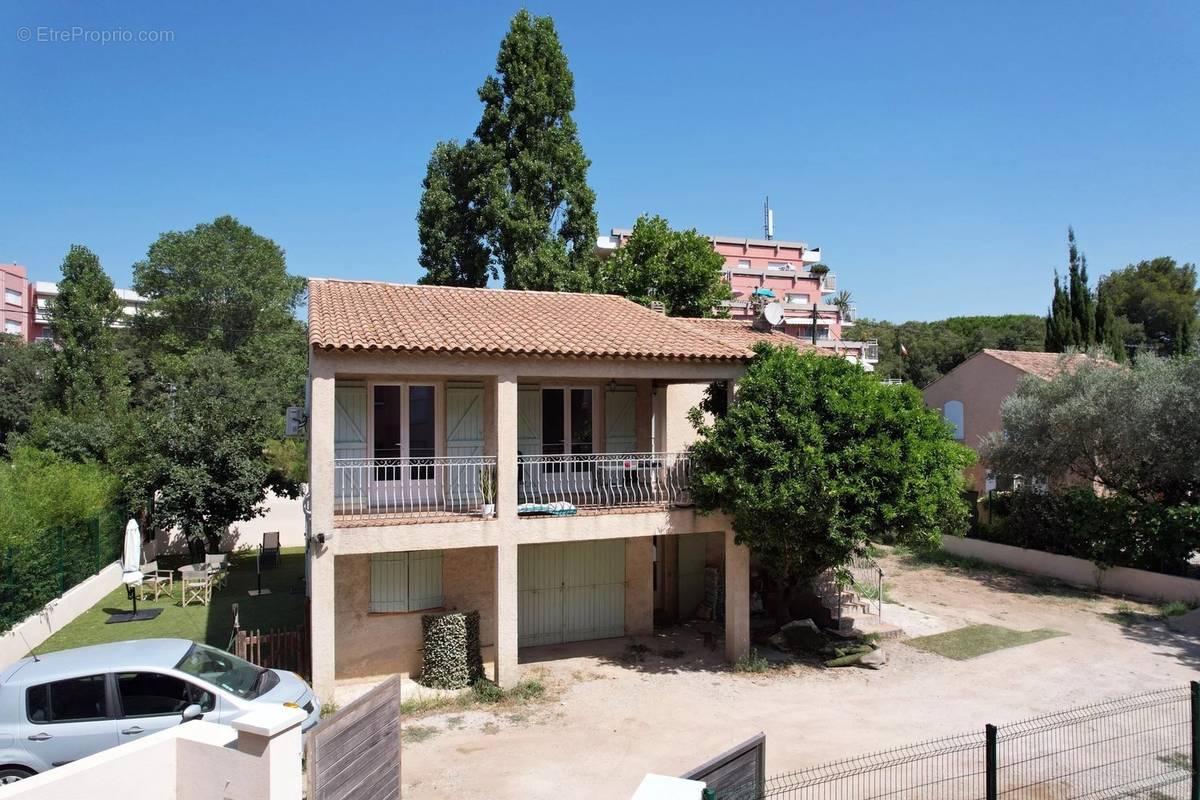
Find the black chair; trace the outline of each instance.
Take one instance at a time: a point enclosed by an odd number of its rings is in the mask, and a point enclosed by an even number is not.
[[[263,532],[263,539],[260,556],[262,565],[278,565],[280,554],[280,533],[277,531]]]

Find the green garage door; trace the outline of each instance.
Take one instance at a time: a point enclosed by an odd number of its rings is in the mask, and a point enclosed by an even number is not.
[[[518,580],[519,646],[528,646],[624,636],[625,544],[623,539],[569,543],[558,543],[520,546],[518,557]]]

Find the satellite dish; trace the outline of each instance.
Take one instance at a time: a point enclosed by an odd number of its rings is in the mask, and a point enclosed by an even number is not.
[[[777,302],[773,302],[768,304],[764,307],[755,321],[754,327],[760,330],[769,330],[781,324],[784,319],[784,313],[783,306]]]

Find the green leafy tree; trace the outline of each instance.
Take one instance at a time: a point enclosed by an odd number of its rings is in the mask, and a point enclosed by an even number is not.
[[[1089,285],[1086,257],[1078,248],[1073,228],[1068,228],[1068,273],[1066,287],[1062,286],[1056,271],[1054,283],[1054,293],[1046,322],[1045,346],[1046,352],[1064,352],[1067,348],[1085,350],[1101,342],[1097,335],[1096,299]]]
[[[786,618],[790,597],[811,578],[866,552],[870,537],[888,533],[899,541],[919,547],[934,546],[943,534],[965,529],[967,509],[961,498],[962,470],[973,462],[973,452],[955,442],[950,428],[936,411],[925,408],[921,394],[911,386],[888,386],[844,360],[760,344],[738,387],[736,401],[710,425],[704,425],[698,408],[691,413],[700,435],[691,452],[693,468],[692,493],[700,510],[725,512],[730,518],[738,541],[757,553],[782,586],[781,615]]]
[[[596,264],[594,246],[597,230],[594,193],[585,180],[588,166],[572,114],[575,104],[574,81],[551,17],[536,17],[523,9],[515,15],[497,54],[496,73],[486,78],[478,93],[484,107],[474,138],[459,146],[450,141],[438,144],[429,162],[418,219],[424,282],[484,286],[488,277],[503,275],[506,288],[590,291],[594,286]]]
[[[111,280],[101,267],[98,257],[86,247],[74,244],[62,264],[62,278],[58,285],[58,293],[49,303],[48,314],[56,348],[53,363],[54,393],[58,406],[66,413],[82,411],[103,413],[124,406],[127,399],[128,383],[122,359],[116,345],[113,325],[122,315],[122,307]]]
[[[1162,356],[1191,352],[1192,338],[1200,298],[1195,264],[1178,265],[1173,258],[1161,257],[1131,265],[1110,273],[1101,279],[1100,288],[1104,293],[1115,316],[1114,324],[1125,345],[1132,350],[1148,350]]]
[[[1148,502],[1163,502],[1171,506],[1194,501],[1200,494],[1200,462],[1195,455],[1200,449],[1200,359],[1163,359],[1148,355],[1138,358],[1131,368],[1119,368],[1106,361],[1091,360],[1062,371],[1054,380],[1026,379],[1002,406],[1002,431],[986,441],[982,456],[996,472],[1070,480],[1087,485],[1097,480],[1107,491]]]
[[[985,348],[1010,350],[1041,351],[1044,343],[1045,323],[1043,318],[1035,315],[1011,315],[954,317],[932,322],[911,321],[899,324],[878,320],[862,319],[844,330],[844,338],[852,340],[877,339],[880,345],[880,359],[875,372],[882,377],[897,377],[922,388]]]
[[[267,487],[294,497],[299,488],[274,457],[288,449],[274,441],[282,434],[284,409],[303,400],[307,356],[305,328],[293,315],[304,293],[304,279],[288,274],[282,248],[228,215],[186,231],[165,233],[149,249],[147,258],[134,266],[135,287],[148,301],[136,321],[134,346],[141,351],[139,405],[144,411],[128,442],[129,459],[122,469],[132,497],[148,504],[156,496],[154,510],[195,537],[207,535],[211,544],[221,526],[250,516]],[[214,392],[212,408],[204,405],[204,392]],[[187,511],[187,502],[207,503]]]
[[[611,255],[599,272],[598,289],[603,292],[621,295],[644,305],[654,301],[663,302],[668,315],[686,317],[707,317],[726,314],[720,305],[733,297],[723,278],[724,258],[713,250],[710,240],[694,230],[678,231],[671,229],[667,220],[659,216],[643,216],[636,221],[628,241]]]
[[[27,432],[38,408],[47,398],[51,376],[52,351],[41,343],[26,344],[17,337],[0,333],[0,454],[6,452],[9,437]]]

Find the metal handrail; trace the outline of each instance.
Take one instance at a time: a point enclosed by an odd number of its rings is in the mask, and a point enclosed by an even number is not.
[[[518,457],[518,502],[535,504],[568,503],[579,509],[602,508],[682,506],[691,504],[690,486],[691,462],[687,452],[656,453],[651,452],[600,454],[552,454],[522,455]]]
[[[495,504],[496,456],[458,456],[379,458],[342,458],[334,460],[334,493],[335,515],[347,519],[378,517],[434,517],[448,515],[484,515],[485,501]]]

